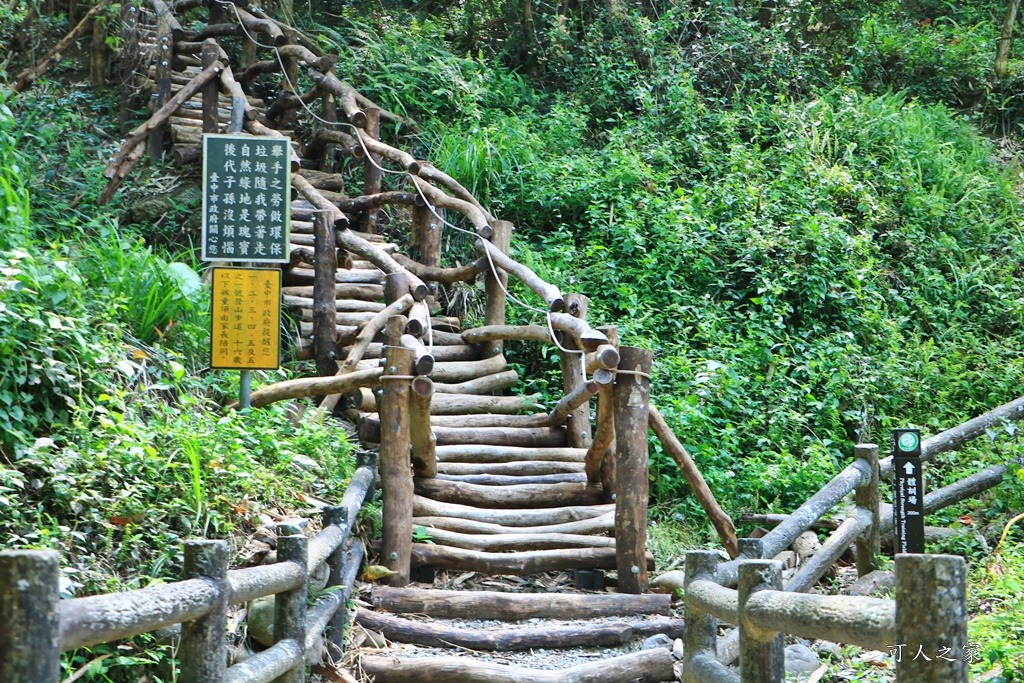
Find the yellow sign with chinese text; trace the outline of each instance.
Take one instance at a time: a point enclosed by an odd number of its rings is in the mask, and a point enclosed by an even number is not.
[[[281,281],[281,271],[277,269],[233,268],[213,268],[211,355],[211,367],[216,369],[263,370],[277,369],[279,364]]]

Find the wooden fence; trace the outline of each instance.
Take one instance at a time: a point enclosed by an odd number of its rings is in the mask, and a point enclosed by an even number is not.
[[[319,659],[318,641],[323,634],[340,649],[347,617],[346,606],[365,552],[359,539],[349,539],[353,523],[376,478],[376,463],[371,460],[358,467],[339,505],[323,510],[323,529],[312,539],[284,524],[278,537],[277,563],[228,571],[228,547],[225,541],[187,540],[182,581],[132,591],[63,600],[59,599],[60,557],[56,551],[0,551],[0,681],[7,683],[59,683],[61,652],[147,633],[181,623],[179,683],[301,683],[304,679],[307,653]],[[226,637],[228,606],[274,595],[273,646],[229,668]],[[307,607],[309,577],[326,563],[330,571],[325,593]]]
[[[796,594],[782,590],[781,562],[742,558],[737,562],[738,588],[733,590],[719,584],[719,554],[712,551],[691,551],[686,557],[685,625],[683,683],[781,683],[785,680],[784,633],[896,653],[896,676],[899,683],[968,683],[966,580],[966,562],[957,556],[897,554],[895,600],[861,597]],[[739,672],[730,669],[717,658],[718,620],[739,626]],[[764,551],[761,539],[742,539],[741,552],[755,557]]]

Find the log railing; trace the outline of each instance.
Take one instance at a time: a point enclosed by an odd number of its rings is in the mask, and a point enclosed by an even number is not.
[[[738,588],[723,587],[716,578],[721,570],[717,551],[691,551],[686,554],[683,683],[780,683],[785,680],[784,633],[895,653],[896,677],[901,683],[968,682],[966,579],[966,562],[957,556],[897,554],[895,600],[848,596],[800,595],[782,590],[782,563],[744,558],[737,562]],[[719,621],[737,625],[740,656],[738,673],[717,659]],[[741,550],[746,555],[760,555],[762,550],[745,538]]]
[[[254,683],[274,681],[300,682],[305,680],[305,655],[315,648],[322,634],[340,649],[347,620],[347,603],[365,552],[360,541],[348,539],[357,515],[373,485],[377,466],[372,460],[359,465],[339,505],[323,509],[322,531],[310,540],[296,528],[282,525],[278,538],[277,563],[229,571],[226,541],[193,540],[185,543],[184,577],[181,581],[138,590],[63,600],[59,599],[60,557],[56,551],[0,551],[0,665],[0,680],[9,683],[57,683],[60,679],[60,653],[181,624],[179,683]],[[274,646],[227,668],[227,606],[275,595]],[[310,576],[326,564],[330,568],[326,594],[307,606],[307,584]]]

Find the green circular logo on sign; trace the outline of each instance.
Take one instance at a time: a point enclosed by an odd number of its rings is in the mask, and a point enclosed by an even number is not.
[[[900,450],[907,452],[915,451],[919,444],[919,438],[917,434],[912,432],[905,432],[899,438],[898,443]]]

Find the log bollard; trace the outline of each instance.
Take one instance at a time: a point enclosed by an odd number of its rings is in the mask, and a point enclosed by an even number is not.
[[[183,624],[180,649],[181,669],[180,683],[220,683],[224,678],[227,662],[227,646],[226,639],[229,587],[227,578],[228,560],[228,549],[225,541],[191,540],[185,543],[184,579],[202,578],[216,584],[218,591],[216,603],[206,615],[193,621]]]

